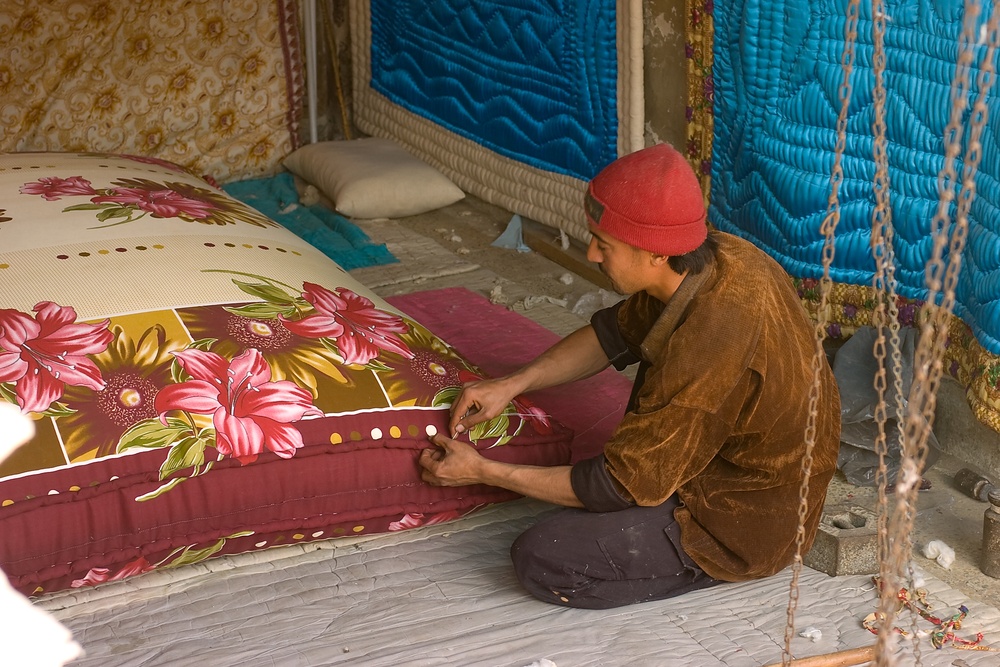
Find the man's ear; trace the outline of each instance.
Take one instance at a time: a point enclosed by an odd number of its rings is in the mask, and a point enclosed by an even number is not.
[[[667,263],[669,259],[669,256],[660,254],[651,253],[650,263],[654,266],[661,266]]]

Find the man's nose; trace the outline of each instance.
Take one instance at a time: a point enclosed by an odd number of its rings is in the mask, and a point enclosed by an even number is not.
[[[601,263],[602,259],[601,255],[597,247],[596,239],[592,238],[588,244],[586,258],[587,256],[588,261],[595,263]]]

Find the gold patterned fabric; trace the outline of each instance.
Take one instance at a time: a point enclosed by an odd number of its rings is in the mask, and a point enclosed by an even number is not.
[[[45,3],[15,0],[0,5],[0,36],[5,56],[0,62],[0,152],[51,151],[126,153],[170,160],[223,183],[277,172],[281,159],[296,147],[302,92],[295,0],[157,0],[146,4],[65,0]]]

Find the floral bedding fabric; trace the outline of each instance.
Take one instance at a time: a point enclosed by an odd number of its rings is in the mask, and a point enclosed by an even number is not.
[[[448,407],[462,383],[481,373],[422,325],[390,307],[320,253],[272,221],[171,162],[132,156],[39,153],[0,155],[0,397],[35,419],[37,437],[0,467],[0,564],[17,588],[28,594],[87,585],[215,556],[342,535],[396,530],[454,518],[475,508],[512,497],[496,488],[436,489],[421,483],[415,460],[428,435],[445,427]],[[472,443],[497,458],[542,464],[566,461],[569,433],[528,402],[518,399],[501,417],[470,432]]]

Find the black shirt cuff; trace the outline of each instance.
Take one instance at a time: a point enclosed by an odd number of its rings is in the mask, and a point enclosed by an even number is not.
[[[619,490],[618,486],[606,468],[604,454],[595,457],[583,460],[573,465],[571,472],[571,484],[574,492],[587,510],[594,512],[605,512],[616,511],[628,508],[634,505],[633,501]]]

